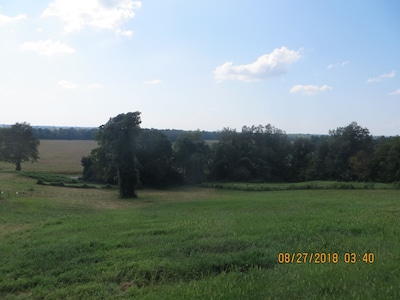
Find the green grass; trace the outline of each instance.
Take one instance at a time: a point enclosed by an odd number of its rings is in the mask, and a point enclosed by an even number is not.
[[[391,184],[380,183],[366,182],[349,182],[327,181],[306,181],[308,182],[288,183],[254,183],[232,182],[208,182],[201,184],[202,187],[209,188],[213,188],[231,190],[256,191],[265,191],[288,190],[301,190],[322,189],[326,190],[333,189],[343,189],[347,190],[352,189],[390,189],[394,188],[399,189],[398,185],[397,183]]]
[[[36,185],[36,179],[18,176],[10,172],[0,174],[0,189],[8,192],[0,198],[0,299],[400,299],[400,191],[391,189],[305,190],[276,190],[254,193],[235,190],[200,188],[182,188],[171,190],[141,190],[137,200],[119,200],[115,190],[66,188],[47,185]],[[278,264],[279,252],[339,253],[339,263],[322,263]],[[375,254],[375,263],[345,263],[342,256],[347,252]]]

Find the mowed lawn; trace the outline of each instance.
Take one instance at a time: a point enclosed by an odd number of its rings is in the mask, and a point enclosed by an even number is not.
[[[0,236],[0,299],[400,299],[400,191],[392,189],[344,190],[292,190],[253,192],[187,187],[165,190],[138,190],[139,198],[134,200],[119,200],[115,189],[83,189],[36,185],[36,180],[3,170],[0,174]],[[311,253],[337,254],[338,260],[322,263],[310,258]],[[60,172],[62,163],[54,162],[48,165]],[[287,253],[287,263],[279,263],[280,253]],[[364,253],[368,253],[368,261],[362,262]],[[65,164],[66,175],[72,173]],[[301,253],[301,259],[297,264],[297,253]],[[309,259],[304,262],[305,253]]]

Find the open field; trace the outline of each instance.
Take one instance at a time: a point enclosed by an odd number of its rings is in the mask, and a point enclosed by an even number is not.
[[[0,235],[0,299],[400,299],[400,191],[393,189],[332,189],[276,190],[253,192],[234,190],[188,187],[168,190],[138,190],[139,198],[134,200],[120,200],[115,189],[79,189],[36,184],[36,180],[3,169],[0,173]],[[68,165],[58,159],[49,160],[48,168],[39,171],[74,174]],[[64,151],[60,156],[71,162],[73,154]],[[50,151],[47,157],[58,157]],[[315,253],[325,253],[318,257]]]
[[[71,141],[67,140],[40,140],[39,151],[39,158],[38,162],[32,163],[22,163],[22,171],[49,172],[61,174],[73,174],[71,175],[81,174],[83,169],[81,165],[81,158],[90,154],[91,150],[97,147],[97,142],[88,140],[75,140]],[[0,170],[14,170],[16,166],[0,162]]]
[[[115,190],[61,188],[48,186],[37,186],[29,179],[1,173],[1,185],[20,192],[0,201],[0,274],[0,299],[62,299],[66,298],[79,299],[212,299],[399,299],[400,293],[399,191],[394,190],[357,190],[245,192],[194,188],[184,188],[167,191],[139,191],[139,199],[131,201],[117,199]],[[305,264],[302,257],[300,263],[278,263],[279,252],[298,253],[338,253],[338,262],[317,263],[315,259]],[[344,262],[344,253],[356,253],[361,255],[354,264]],[[373,253],[373,262],[362,262],[363,253]]]

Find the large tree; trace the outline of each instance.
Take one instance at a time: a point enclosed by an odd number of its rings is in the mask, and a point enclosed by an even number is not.
[[[395,182],[400,181],[400,136],[386,138],[382,137],[377,142],[376,149],[371,160],[370,168],[371,172],[371,177],[375,180],[386,182]]]
[[[27,123],[17,123],[13,125],[9,128],[3,128],[0,133],[0,159],[3,161],[15,164],[16,168],[16,172],[21,170],[21,163],[29,161],[34,162],[39,158],[38,153],[38,147],[40,143],[38,139],[34,135],[32,127]]]
[[[137,158],[140,165],[140,181],[143,186],[163,187],[180,183],[181,179],[181,175],[173,166],[173,154],[171,142],[167,138],[165,134],[158,130],[152,129],[150,130],[146,129],[142,129],[138,139]]]
[[[335,130],[329,130],[330,135],[329,138],[318,146],[316,156],[314,168],[319,171],[316,179],[345,180],[345,181],[354,180],[359,180],[363,181],[368,179],[369,175],[368,165],[373,149],[373,141],[372,136],[367,128],[360,127],[355,121],[344,127],[340,127]]]
[[[129,112],[131,113],[121,114],[111,119],[104,125],[100,126],[96,138],[98,141],[99,145],[107,160],[107,163],[111,166],[116,167],[119,187],[119,193],[121,198],[137,198],[136,191],[139,178],[138,163],[136,157],[137,140],[140,130],[140,112]]]
[[[206,179],[206,175],[207,165],[210,149],[201,136],[201,131],[195,131],[193,132],[186,132],[182,133],[174,145],[175,162],[178,168],[181,172],[183,176],[186,183],[191,184],[195,184],[200,183]]]
[[[220,141],[213,146],[213,161],[210,170],[210,179],[215,180],[248,181],[276,181],[286,179],[292,158],[289,152],[289,142],[285,132],[269,124],[265,126],[243,126],[241,134],[226,127],[220,134]]]

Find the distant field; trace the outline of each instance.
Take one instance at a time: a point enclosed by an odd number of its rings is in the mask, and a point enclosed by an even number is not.
[[[39,148],[39,158],[38,162],[32,163],[26,163],[22,164],[22,171],[30,171],[49,172],[63,174],[81,174],[83,169],[81,165],[81,157],[90,154],[91,150],[97,147],[97,141],[81,140],[41,140]],[[0,170],[14,170],[16,167],[10,164],[0,163]]]

